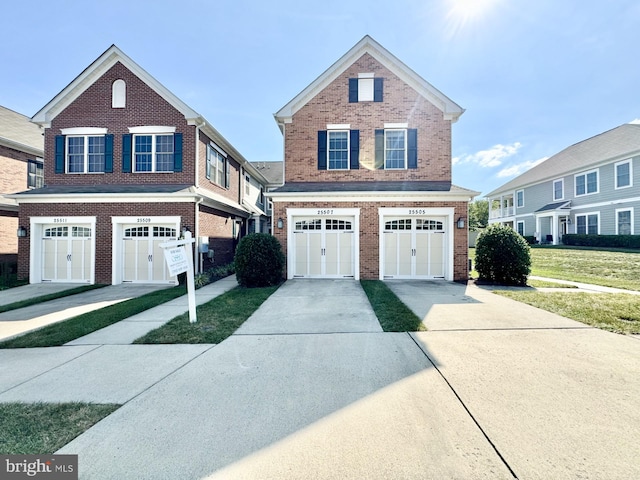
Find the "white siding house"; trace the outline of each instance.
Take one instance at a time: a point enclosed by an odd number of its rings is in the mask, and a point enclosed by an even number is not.
[[[600,134],[569,147],[491,192],[486,197],[489,201],[489,223],[500,223],[510,225],[522,235],[535,237],[540,243],[560,244],[563,235],[570,233],[612,235],[640,233],[640,124],[624,124],[618,127]]]

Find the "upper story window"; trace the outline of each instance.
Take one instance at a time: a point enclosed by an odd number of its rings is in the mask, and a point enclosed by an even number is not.
[[[349,168],[349,131],[328,131],[328,170],[345,170]]]
[[[392,170],[403,169],[413,169],[417,168],[417,130],[407,128],[406,124],[385,124],[385,130],[375,130],[375,162],[376,168],[380,168]]]
[[[592,170],[594,171],[586,172],[581,174],[575,175],[575,197],[579,196],[591,194],[598,193],[599,190],[598,185],[598,170]]]
[[[615,164],[615,188],[617,189],[631,187],[632,185],[632,163],[631,159],[629,159]]]
[[[386,169],[406,169],[407,153],[406,130],[385,130],[384,167]]]
[[[375,77],[373,73],[360,73],[357,78],[349,78],[349,103],[368,102],[383,102],[383,79],[379,77]]]
[[[175,127],[149,126],[142,127],[129,127],[130,134],[123,135],[123,172],[127,173],[182,172],[182,133],[175,133]]]
[[[558,179],[560,180],[555,180],[553,183],[553,200],[555,201],[564,199],[564,179]]]
[[[263,187],[260,187],[260,190],[258,200],[259,205],[263,205],[264,207],[264,191]]]
[[[113,163],[113,135],[107,135],[107,128],[86,127],[88,128],[70,128],[61,130],[62,134],[55,137],[55,173],[71,173],[78,174],[111,172]]]
[[[525,207],[524,206],[524,190],[518,190],[516,193],[516,207],[519,208]]]
[[[250,194],[250,177],[249,175],[245,175],[245,194],[248,195]]]
[[[133,135],[134,155],[134,172],[173,172],[173,161],[174,149],[173,134],[166,135],[164,134],[152,134],[148,135]]]
[[[44,175],[43,160],[28,160],[28,165],[27,188],[38,188],[43,187],[44,183]]]
[[[228,161],[226,156],[223,152],[210,143],[207,147],[206,177],[212,182],[224,188],[229,188],[229,183],[230,173]],[[248,192],[250,178],[245,177],[245,192]]]

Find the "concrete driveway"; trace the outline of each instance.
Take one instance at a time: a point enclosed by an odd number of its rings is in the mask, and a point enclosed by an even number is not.
[[[74,353],[41,371],[28,360],[39,354],[41,368],[45,368],[49,349],[36,349],[10,364],[12,370],[32,368],[30,380],[13,375],[0,385],[0,401],[17,400],[34,401],[39,395],[49,401],[85,398],[87,390],[125,405],[58,452],[79,454],[80,478],[219,479],[253,478],[488,479],[624,479],[640,477],[640,444],[637,440],[640,422],[636,399],[640,398],[640,340],[590,328],[472,287],[445,283],[389,282],[391,288],[424,318],[431,331],[418,333],[382,333],[371,320],[371,309],[358,283],[348,280],[317,282],[289,281],[267,300],[235,335],[216,346],[90,346],[60,347],[55,351]],[[2,364],[11,360],[10,353],[0,352]],[[116,387],[115,379],[129,386]],[[164,349],[166,359],[158,363]]]

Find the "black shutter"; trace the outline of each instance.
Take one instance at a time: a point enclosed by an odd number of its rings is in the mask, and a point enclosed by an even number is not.
[[[327,131],[318,131],[318,170],[327,170]]]
[[[354,170],[359,168],[359,130],[350,130],[350,169]]]
[[[104,170],[105,173],[113,173],[113,150],[114,134],[106,134],[105,137],[105,147]]]
[[[382,102],[383,100],[383,78],[374,78],[374,102]]]
[[[57,135],[55,138],[55,173],[65,173],[65,137],[62,135]]]
[[[132,173],[132,134],[124,134],[122,138],[122,169],[123,173]]]
[[[173,172],[182,172],[183,164],[183,133],[174,133],[174,167]]]
[[[349,81],[349,103],[357,103],[358,101],[358,79],[356,78],[350,78]]]
[[[407,140],[408,152],[407,150],[408,168],[411,169],[418,169],[417,158],[418,160],[417,151],[417,129],[407,129]]]
[[[384,169],[384,130],[375,130],[375,169]]]

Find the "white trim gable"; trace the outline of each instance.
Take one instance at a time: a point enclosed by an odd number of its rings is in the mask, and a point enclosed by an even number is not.
[[[153,90],[184,115],[186,120],[192,122],[202,118],[199,114],[185,104],[125,54],[117,46],[113,45],[99,57],[46,105],[32,117],[31,121],[46,128],[50,127],[51,121],[118,62],[119,62],[139,78]]]
[[[421,77],[369,36],[366,36],[314,81],[276,113],[274,117],[282,130],[282,124],[290,123],[293,115],[310,101],[314,97],[325,88],[363,55],[369,54],[442,111],[445,119],[455,122],[465,110]]]

